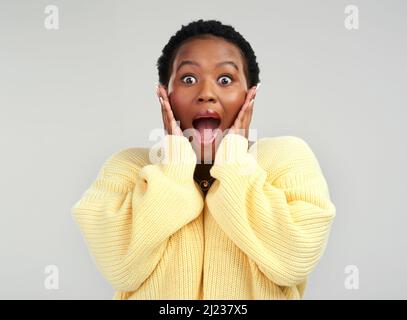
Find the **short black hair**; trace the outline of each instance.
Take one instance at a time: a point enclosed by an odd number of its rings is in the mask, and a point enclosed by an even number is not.
[[[258,64],[256,60],[256,56],[249,42],[238,32],[231,26],[223,24],[219,21],[215,20],[207,20],[199,19],[181,27],[170,39],[163,49],[161,55],[157,61],[158,74],[160,83],[167,87],[172,71],[172,64],[177,50],[186,40],[190,40],[193,38],[203,37],[207,35],[211,35],[221,37],[235,45],[241,50],[246,60],[247,72],[246,76],[249,88],[260,83],[259,74],[260,72]]]

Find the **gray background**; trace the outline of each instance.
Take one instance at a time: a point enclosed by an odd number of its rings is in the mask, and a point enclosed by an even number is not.
[[[162,127],[160,110],[154,88],[158,78],[155,64],[162,48],[181,25],[200,18],[213,18],[232,25],[248,39],[256,53],[261,70],[262,86],[258,92],[251,127],[258,129],[258,137],[292,135],[302,137],[314,151],[324,172],[337,213],[325,254],[310,278],[304,299],[407,299],[406,178],[405,122],[406,116],[406,5],[405,1],[235,1],[119,1],[0,1],[0,6],[0,196],[0,284],[0,298],[45,299],[111,299],[114,292],[96,268],[79,231],[70,214],[70,209],[95,178],[103,162],[113,153],[124,148],[136,146],[151,147],[147,134],[153,129]],[[349,3],[359,7],[360,29],[348,31],[344,26],[345,8]],[[46,30],[44,9],[49,3],[59,6],[60,30]],[[361,284],[358,290],[347,290],[344,285],[346,265],[357,265]],[[45,290],[45,266],[53,264],[59,267],[59,290]]]

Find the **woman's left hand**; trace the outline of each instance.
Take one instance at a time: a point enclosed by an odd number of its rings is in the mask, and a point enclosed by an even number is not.
[[[254,99],[256,94],[256,90],[259,85],[252,87],[249,91],[246,97],[246,99],[237,116],[234,123],[230,129],[229,129],[228,133],[233,133],[242,135],[248,138],[249,128],[252,116],[254,103]]]

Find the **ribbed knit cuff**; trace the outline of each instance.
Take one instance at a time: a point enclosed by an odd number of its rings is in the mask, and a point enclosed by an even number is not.
[[[183,181],[190,179],[192,181],[195,168],[197,162],[197,158],[195,153],[189,141],[186,137],[182,136],[174,135],[166,135],[163,140],[163,144],[160,149],[163,155],[160,162],[163,172],[169,176],[178,178]]]
[[[217,175],[221,175],[223,170],[233,170],[235,174],[245,176],[254,174],[256,172],[258,165],[256,161],[251,154],[248,153],[248,139],[239,134],[228,133],[222,140],[216,152],[214,164],[210,172],[216,178]]]

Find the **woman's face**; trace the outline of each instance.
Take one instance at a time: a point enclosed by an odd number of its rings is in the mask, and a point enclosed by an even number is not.
[[[249,88],[245,74],[247,69],[242,55],[238,47],[221,38],[213,36],[202,38],[194,38],[181,45],[178,49],[174,58],[167,90],[169,99],[174,113],[175,120],[180,121],[180,126],[183,131],[187,129],[194,128],[193,121],[199,111],[210,109],[218,113],[220,117],[220,124],[218,128],[223,132],[232,126],[244,102]],[[215,140],[212,144],[212,149],[216,150]],[[202,151],[205,146],[201,145]],[[220,140],[216,139],[219,145]]]

